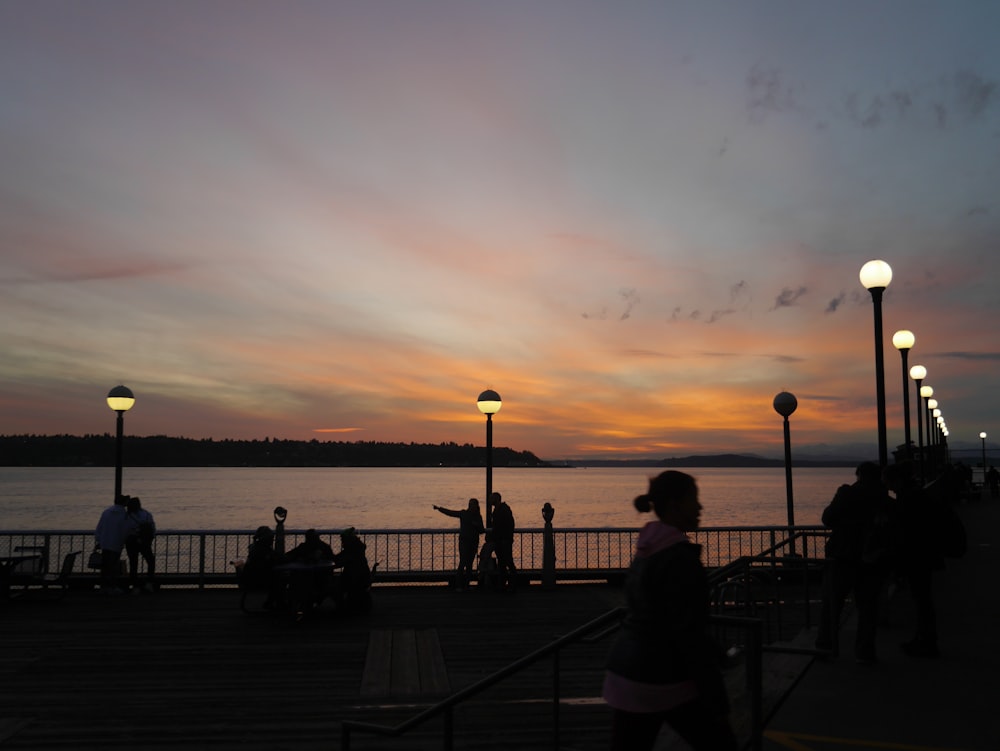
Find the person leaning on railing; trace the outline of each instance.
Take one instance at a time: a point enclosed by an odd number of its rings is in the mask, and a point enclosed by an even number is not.
[[[473,564],[479,548],[480,535],[485,531],[478,498],[469,498],[467,509],[453,510],[436,505],[432,506],[435,510],[449,517],[458,518],[460,523],[459,536],[459,564],[456,572],[455,585],[456,589],[461,590],[466,589],[473,574]]]

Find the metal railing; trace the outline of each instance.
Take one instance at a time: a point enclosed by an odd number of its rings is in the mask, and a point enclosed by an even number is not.
[[[244,558],[251,540],[252,530],[161,530],[154,541],[157,571],[162,582],[194,586],[234,582],[232,562]],[[445,581],[453,574],[458,564],[458,536],[454,529],[411,529],[360,530],[356,532],[366,544],[369,562],[378,562],[382,581]],[[625,572],[632,558],[638,530],[617,528],[567,528],[554,530],[556,579],[563,580],[604,578]],[[690,534],[702,548],[702,562],[711,570],[742,558],[766,553],[780,557],[779,543],[787,538],[788,527],[721,527],[700,529]],[[0,531],[0,555],[13,555],[16,547],[37,546],[47,551],[46,561],[51,569],[58,566],[66,553],[76,550],[90,551],[95,547],[92,530],[30,530],[26,531]],[[530,578],[540,576],[543,566],[544,529],[532,528],[515,532],[514,557],[520,573]],[[301,542],[305,530],[286,530],[286,550]],[[814,537],[804,536],[801,545],[811,545],[805,557],[822,557]],[[338,528],[318,531],[334,548],[339,549]],[[77,559],[75,574],[88,574],[86,554]],[[817,527],[796,527],[800,535],[822,529]]]
[[[443,718],[442,743],[443,751],[452,751],[454,744],[454,710],[458,705],[479,695],[488,689],[548,657],[552,657],[551,734],[551,748],[556,751],[561,747],[560,707],[561,703],[560,658],[563,650],[582,641],[601,639],[615,632],[626,614],[626,608],[615,608],[484,678],[454,693],[431,707],[396,725],[389,725],[346,719],[341,726],[341,751],[349,751],[354,733],[364,733],[386,737],[399,737],[438,717]],[[755,751],[761,748],[763,725],[762,696],[762,646],[760,621],[756,619],[712,615],[710,620],[713,627],[737,628],[747,632],[743,642],[750,715],[750,737],[746,745]]]

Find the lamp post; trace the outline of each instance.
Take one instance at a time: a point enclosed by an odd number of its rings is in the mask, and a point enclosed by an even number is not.
[[[981,494],[985,499],[986,495],[987,481],[986,483],[987,475],[986,456],[985,441],[988,434],[984,431],[979,434],[981,440],[982,452],[982,465],[983,477]]]
[[[931,443],[930,428],[931,416],[927,405],[934,392],[933,388],[927,384],[920,387],[919,393],[922,400],[921,408],[923,411],[926,423],[925,428],[925,442],[927,453],[927,459],[925,467],[925,477],[923,478],[925,483],[929,480],[933,472],[933,458],[931,450]]]
[[[116,453],[114,503],[118,503],[121,496],[122,484],[123,450],[123,435],[124,413],[133,407],[135,400],[133,392],[123,385],[118,385],[110,390],[106,398],[108,406],[117,413],[116,428]]]
[[[494,390],[484,390],[477,399],[477,406],[480,412],[486,415],[486,511],[486,527],[492,527],[492,507],[491,503],[492,493],[492,416],[499,411],[502,405],[500,395]]]
[[[912,459],[910,422],[909,391],[908,386],[908,370],[907,363],[909,350],[915,345],[915,336],[910,330],[900,330],[895,332],[892,338],[893,345],[900,352],[902,364],[902,384],[904,415],[904,435],[905,457],[908,461]]]
[[[910,378],[914,380],[916,387],[917,401],[916,406],[916,410],[918,422],[918,438],[920,461],[920,474],[922,482],[925,480],[924,459],[924,452],[922,418],[922,412],[920,398],[921,384],[927,373],[926,367],[920,365],[915,365],[909,369]]]
[[[885,467],[888,459],[884,378],[884,366],[882,320],[882,296],[892,278],[891,267],[886,262],[879,260],[872,260],[863,265],[859,275],[861,283],[871,293],[874,311],[877,417],[878,423],[879,456],[880,466]]]
[[[784,453],[786,488],[786,498],[787,518],[790,538],[794,533],[794,509],[790,441],[790,431],[789,416],[797,409],[797,399],[793,394],[783,391],[776,395],[773,401],[773,406],[776,412],[783,417]],[[794,556],[794,543],[790,542],[789,552]]]
[[[930,452],[931,464],[931,476],[936,475],[938,464],[938,455],[937,450],[938,442],[938,427],[937,418],[940,414],[938,407],[938,401],[933,398],[927,398],[927,404],[928,422],[927,426],[928,434],[928,443]]]

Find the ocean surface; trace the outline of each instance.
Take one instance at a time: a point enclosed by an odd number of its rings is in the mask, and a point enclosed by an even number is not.
[[[287,529],[356,527],[360,529],[452,528],[458,522],[432,510],[434,504],[463,509],[470,497],[485,498],[485,470],[481,468],[125,468],[122,492],[140,497],[161,530],[245,530],[274,523],[273,509],[280,505],[288,509]],[[554,527],[639,527],[651,518],[633,510],[632,499],[647,489],[648,478],[658,473],[657,468],[565,468],[551,469],[495,468],[492,487],[510,504],[520,528],[542,527],[541,508],[547,501],[555,508]],[[114,489],[114,468],[85,468],[0,467],[0,530],[91,530],[105,507],[111,503]],[[699,483],[703,527],[787,525],[784,468],[696,468],[687,470]],[[821,512],[840,484],[854,481],[852,468],[793,468],[794,522],[799,525],[819,525]]]

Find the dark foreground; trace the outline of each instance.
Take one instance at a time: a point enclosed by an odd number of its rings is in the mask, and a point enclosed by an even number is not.
[[[621,589],[602,584],[562,585],[553,590],[527,586],[514,594],[454,592],[442,586],[377,587],[373,612],[353,618],[325,610],[299,623],[286,615],[242,613],[236,589],[195,590],[165,589],[156,594],[107,598],[90,591],[71,591],[61,598],[33,591],[0,607],[0,749],[31,749],[340,749],[341,722],[351,718],[395,725],[448,694],[473,683],[622,603]],[[1000,631],[999,547],[1000,503],[983,501],[962,508],[971,543],[967,556],[952,562],[935,582],[943,658],[921,662],[900,655],[896,644],[908,637],[908,596],[899,592],[889,604],[879,637],[880,663],[874,666],[855,665],[848,652],[837,661],[811,662],[808,658],[771,655],[765,661],[766,750],[864,749],[997,751],[1000,747],[997,635]],[[528,750],[551,748],[552,662],[544,661],[457,709],[454,749]],[[589,751],[608,747],[609,711],[598,698],[608,639],[571,647],[562,657],[561,748]],[[437,655],[437,665],[398,664],[402,677],[365,669],[370,643],[392,631],[424,646],[420,653]],[[352,749],[442,749],[440,719],[402,738],[355,736]],[[737,724],[745,738],[745,697],[735,696]],[[738,692],[741,680],[738,667],[730,680],[731,691]],[[850,644],[852,621],[847,622],[843,639]],[[811,644],[808,632],[798,643]]]
[[[162,590],[154,595],[103,597],[88,591],[72,591],[59,601],[34,592],[9,603],[0,616],[0,747],[7,749],[207,748],[228,749],[340,748],[340,722],[346,718],[399,722],[442,695],[441,680],[423,691],[362,684],[370,633],[389,629],[436,633],[446,671],[446,690],[468,685],[620,603],[620,591],[606,586],[580,585],[545,591],[537,587],[510,594],[451,591],[441,586],[377,589],[371,615],[350,617],[323,610],[298,623],[286,615],[241,613],[236,590]],[[456,748],[538,748],[551,736],[531,718],[550,716],[551,663],[545,663],[461,708],[455,716]],[[593,698],[599,693],[601,663],[609,645],[605,642],[575,648],[564,666],[564,696]],[[601,704],[566,707],[566,741],[587,749],[606,746],[607,711]],[[441,749],[440,720],[404,739],[357,738],[353,748]]]

